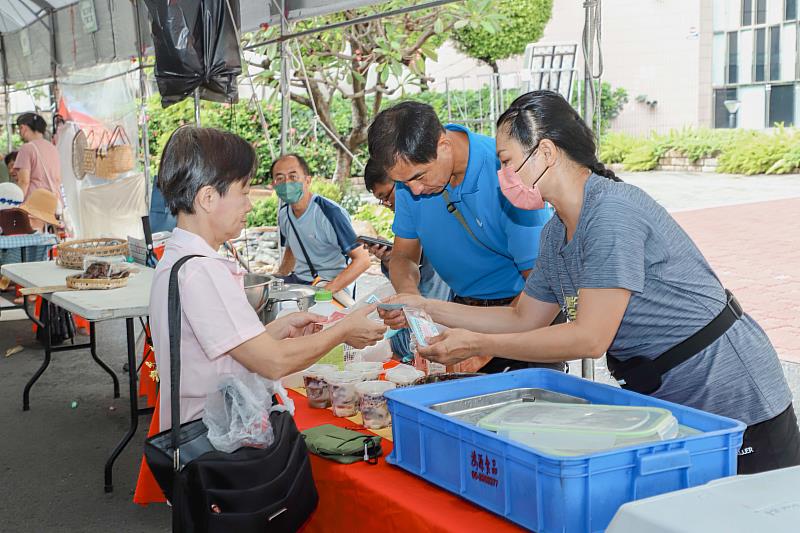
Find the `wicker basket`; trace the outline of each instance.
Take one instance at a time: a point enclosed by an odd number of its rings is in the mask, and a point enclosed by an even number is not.
[[[82,290],[95,290],[119,288],[127,285],[129,276],[126,276],[121,278],[99,279],[93,279],[81,278],[79,274],[67,276],[66,283],[68,288]]]
[[[82,150],[83,157],[80,165],[83,172],[105,179],[110,180],[117,178],[119,174],[135,169],[135,158],[133,148],[124,129],[117,125],[110,136],[106,133],[102,134],[98,146],[93,148],[93,130],[86,136],[86,147]]]
[[[101,141],[101,145],[96,151],[94,174],[95,176],[106,179],[115,179],[119,174],[127,172],[131,170],[135,167],[135,162],[133,149],[127,136],[124,129],[117,125],[106,144]]]
[[[89,239],[75,240],[62,243],[57,246],[57,261],[59,265],[66,268],[83,270],[84,266],[84,260],[85,256],[106,257],[121,255],[128,256],[128,248],[127,241],[123,239],[101,238]]]

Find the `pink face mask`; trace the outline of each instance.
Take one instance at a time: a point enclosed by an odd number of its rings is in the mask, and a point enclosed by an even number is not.
[[[547,170],[547,169],[535,180],[532,187],[527,187],[521,180],[518,173],[528,160],[533,153],[533,150],[528,157],[516,171],[511,167],[507,167],[501,168],[498,172],[498,177],[501,190],[503,194],[509,201],[513,205],[518,208],[526,210],[537,210],[544,208],[544,201],[538,187],[535,186]]]

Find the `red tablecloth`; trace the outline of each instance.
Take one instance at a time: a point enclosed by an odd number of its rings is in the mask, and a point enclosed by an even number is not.
[[[302,531],[308,533],[321,533],[375,530],[383,532],[489,532],[496,533],[520,531],[515,525],[386,462],[385,457],[391,452],[392,443],[384,439],[382,443],[383,455],[375,466],[361,462],[349,465],[343,465],[311,454],[313,474],[320,497],[319,506]],[[296,405],[295,420],[300,430],[325,424],[333,424],[346,427],[354,426],[350,420],[334,417],[329,409],[309,409],[305,397],[290,390],[290,396]],[[147,467],[143,463],[135,501],[143,504],[164,500]],[[151,435],[157,432],[157,420],[150,430]]]
[[[319,507],[305,528],[305,532],[385,531],[422,532],[492,532],[521,531],[515,525],[399,468],[386,463],[385,458],[391,451],[392,443],[384,439],[382,443],[384,455],[375,466],[362,463],[343,465],[311,454],[313,475],[320,495]],[[295,420],[300,430],[324,424],[332,424],[349,427],[354,424],[349,420],[337,418],[327,409],[310,409],[304,396],[289,391],[296,404]]]

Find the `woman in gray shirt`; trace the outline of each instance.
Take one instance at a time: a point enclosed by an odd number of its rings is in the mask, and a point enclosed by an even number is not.
[[[507,308],[476,308],[404,295],[397,300],[425,309],[439,323],[452,327],[419,351],[421,356],[449,365],[476,354],[489,353],[523,361],[552,362],[607,355],[610,369],[623,387],[740,420],[748,425],[739,457],[739,473],[750,473],[800,464],[800,437],[789,391],[776,353],[765,333],[725,289],[697,247],[666,210],[642,190],[622,182],[596,158],[593,133],[563,97],[551,91],[535,91],[519,97],[498,120],[497,151],[501,163],[500,186],[511,203],[525,209],[540,209],[545,200],[554,206],[557,215],[543,228],[538,260],[515,307]],[[404,321],[398,312],[383,313],[386,324],[393,328]],[[561,309],[569,319],[568,323],[549,326]]]

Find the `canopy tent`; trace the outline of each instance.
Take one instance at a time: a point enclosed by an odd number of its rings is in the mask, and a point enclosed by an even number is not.
[[[142,0],[111,0],[100,2],[89,0],[3,0],[0,4],[0,53],[2,57],[2,80],[4,84],[50,79],[60,72],[136,57],[140,47],[144,50],[151,46],[152,42],[147,24],[148,14]],[[289,22],[385,2],[387,0],[284,0]],[[240,0],[242,32],[257,30],[262,24],[279,25],[281,0]],[[136,9],[138,9],[141,24],[137,24]]]

